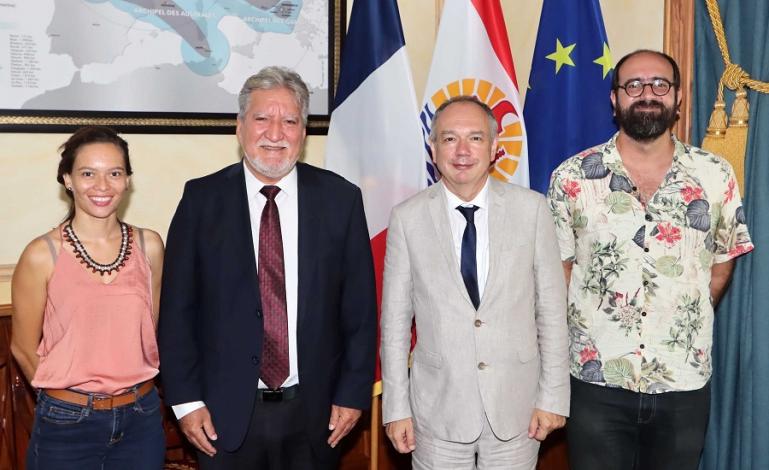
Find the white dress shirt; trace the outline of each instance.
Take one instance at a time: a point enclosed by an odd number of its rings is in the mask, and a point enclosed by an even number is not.
[[[460,211],[455,208],[461,206],[469,207],[473,205],[479,207],[474,216],[474,223],[476,227],[476,261],[479,298],[482,299],[488,275],[489,252],[488,207],[488,188],[489,184],[487,179],[483,187],[473,200],[465,202],[453,193],[444,185],[443,186],[447,201],[447,207],[449,220],[457,262],[457,267],[461,270],[461,250],[462,240],[467,221]]]
[[[289,360],[290,372],[282,386],[287,387],[298,384],[297,327],[298,259],[298,195],[297,170],[295,168],[274,185],[281,189],[274,199],[278,207],[281,230],[281,236],[283,244],[288,330]],[[268,199],[259,192],[265,185],[252,174],[244,159],[245,181],[248,201],[254,253],[258,272],[259,246],[259,234],[262,211]],[[181,419],[185,415],[206,405],[201,401],[178,404],[172,407],[177,419]],[[268,387],[259,379],[259,389]]]

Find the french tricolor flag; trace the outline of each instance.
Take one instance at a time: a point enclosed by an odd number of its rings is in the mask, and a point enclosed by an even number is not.
[[[391,208],[426,186],[425,166],[423,162],[423,144],[418,115],[418,108],[396,0],[354,0],[341,60],[341,71],[329,127],[325,164],[326,168],[341,175],[361,188],[375,263],[378,300],[380,305],[387,227]],[[374,395],[381,393],[381,373],[378,360]]]
[[[428,141],[432,117],[435,111],[444,101],[458,95],[475,95],[492,109],[498,123],[499,130],[497,155],[491,175],[501,180],[515,183],[528,187],[529,179],[526,136],[515,71],[502,10],[499,0],[445,0],[420,116],[424,137],[426,156],[427,182],[432,185],[439,177],[431,159]]]

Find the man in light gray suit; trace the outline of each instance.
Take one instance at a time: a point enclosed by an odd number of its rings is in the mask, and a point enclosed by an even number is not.
[[[414,451],[412,462],[415,469],[463,469],[480,468],[535,469],[539,444],[552,430],[563,427],[569,408],[568,344],[566,320],[566,290],[553,223],[544,197],[530,190],[488,178],[497,147],[497,123],[491,110],[474,97],[454,97],[439,107],[434,116],[430,138],[433,158],[442,176],[441,181],[394,208],[389,225],[385,263],[381,326],[381,352],[383,379],[383,412],[388,436],[399,453]],[[410,328],[415,317],[418,336],[409,373]]]

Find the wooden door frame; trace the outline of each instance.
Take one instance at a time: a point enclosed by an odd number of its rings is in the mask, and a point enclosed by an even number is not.
[[[663,51],[672,57],[678,63],[681,74],[680,88],[682,95],[682,99],[679,119],[673,128],[677,137],[682,141],[690,143],[691,133],[691,101],[693,86],[694,31],[694,0],[665,0],[665,8],[663,42]]]

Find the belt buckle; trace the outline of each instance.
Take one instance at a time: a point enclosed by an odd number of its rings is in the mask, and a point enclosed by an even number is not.
[[[283,399],[283,390],[281,389],[274,390],[268,389],[262,389],[262,400],[270,402],[281,402]]]
[[[93,399],[92,406],[96,409],[113,409],[113,404],[114,396],[103,396],[105,397],[94,396]]]

